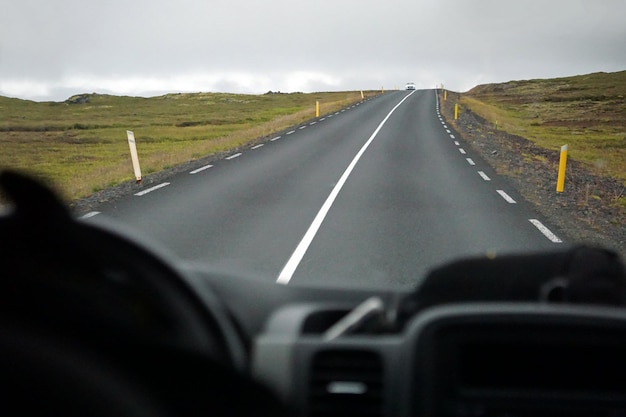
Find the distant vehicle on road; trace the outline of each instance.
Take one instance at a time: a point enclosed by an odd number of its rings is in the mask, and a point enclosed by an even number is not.
[[[410,82],[406,84],[405,89],[406,90],[416,90],[416,88],[415,83],[411,82]]]

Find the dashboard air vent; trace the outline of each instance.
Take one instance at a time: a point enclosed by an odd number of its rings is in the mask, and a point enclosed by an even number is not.
[[[316,417],[331,417],[335,416],[348,417],[374,417],[383,415],[383,363],[380,355],[372,351],[356,350],[330,350],[317,353],[312,359],[309,387],[309,407],[310,415]]]

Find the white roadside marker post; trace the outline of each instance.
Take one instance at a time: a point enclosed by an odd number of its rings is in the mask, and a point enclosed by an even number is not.
[[[137,183],[141,183],[142,179],[141,169],[140,168],[137,150],[136,143],[133,132],[127,130],[127,134],[128,140],[134,172]]]

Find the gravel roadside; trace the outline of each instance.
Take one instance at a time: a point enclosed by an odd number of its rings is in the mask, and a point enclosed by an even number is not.
[[[626,194],[626,185],[617,179],[602,176],[594,173],[583,164],[570,158],[567,163],[565,187],[563,194],[555,191],[559,161],[559,152],[539,147],[527,139],[498,130],[493,125],[466,109],[460,112],[458,119],[454,121],[454,105],[460,97],[458,93],[447,92],[447,101],[441,101],[441,112],[447,123],[455,128],[470,145],[476,151],[501,175],[505,176],[512,184],[535,208],[564,232],[568,241],[598,245],[615,250],[626,261],[626,208],[617,206],[614,202]]]

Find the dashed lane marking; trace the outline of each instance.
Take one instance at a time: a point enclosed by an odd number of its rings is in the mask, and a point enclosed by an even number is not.
[[[500,190],[496,190],[502,197],[504,200],[511,204],[516,204],[516,201],[505,192],[506,191]]]
[[[80,219],[87,219],[95,216],[101,213],[97,211],[93,211],[88,213],[87,213],[80,217]]]
[[[147,189],[146,189],[134,194],[136,196],[142,196],[147,194],[151,192],[167,186],[171,184],[169,182],[165,182],[160,184]]]
[[[196,174],[203,171],[208,169],[214,166],[209,164],[201,167],[189,172],[189,174]]]
[[[538,220],[536,219],[529,219],[530,222],[545,236],[551,241],[555,243],[562,243],[562,240],[551,231]]]

